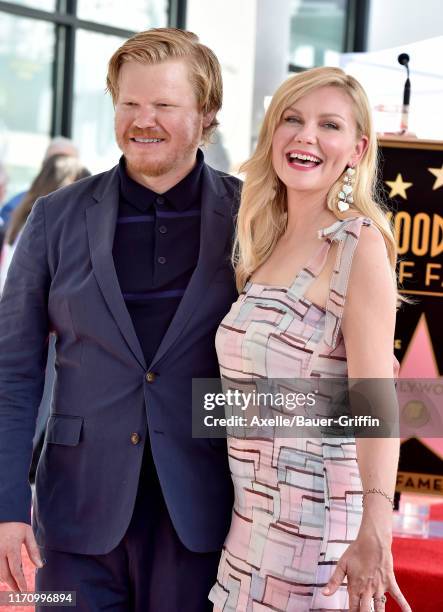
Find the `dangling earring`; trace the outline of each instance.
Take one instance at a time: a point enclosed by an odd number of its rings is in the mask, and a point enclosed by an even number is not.
[[[350,206],[349,205],[353,203],[353,198],[352,196],[354,179],[355,171],[354,167],[348,167],[344,174],[343,181],[343,185],[341,190],[338,195],[338,208],[340,212],[344,212],[348,210]]]

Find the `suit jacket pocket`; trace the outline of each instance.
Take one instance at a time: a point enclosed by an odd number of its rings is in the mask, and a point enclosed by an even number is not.
[[[53,414],[49,417],[46,434],[46,441],[49,443],[68,446],[75,446],[79,444],[83,422],[83,417],[57,414]]]

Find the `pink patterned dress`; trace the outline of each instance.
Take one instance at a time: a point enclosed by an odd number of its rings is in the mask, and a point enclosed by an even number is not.
[[[235,491],[235,499],[230,530],[223,549],[216,582],[209,596],[215,607],[225,612],[307,612],[348,609],[347,587],[343,584],[333,596],[325,597],[321,592],[335,568],[336,562],[357,535],[362,515],[362,488],[356,457],[355,440],[348,438],[299,438],[249,439],[228,437],[229,462]],[[341,323],[351,263],[362,227],[371,225],[371,220],[361,217],[336,222],[319,233],[322,245],[309,264],[301,270],[289,288],[263,285],[249,282],[219,327],[216,343],[222,378],[262,378],[347,377],[347,363]],[[326,311],[304,297],[309,286],[322,270],[332,241],[339,243]]]

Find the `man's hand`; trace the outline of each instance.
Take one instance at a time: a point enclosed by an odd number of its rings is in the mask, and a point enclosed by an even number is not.
[[[27,524],[18,522],[4,522],[0,524],[0,581],[6,583],[14,592],[27,590],[27,585],[22,566],[22,545],[25,545],[29,557],[36,567],[42,568],[43,565],[34,535],[31,526]]]

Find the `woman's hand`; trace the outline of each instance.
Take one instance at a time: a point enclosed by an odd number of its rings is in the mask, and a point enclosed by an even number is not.
[[[384,595],[388,591],[396,601],[403,612],[412,612],[396,581],[393,569],[393,561],[390,546],[390,541],[382,543],[374,534],[360,533],[356,540],[352,542],[337,563],[337,567],[323,591],[324,595],[332,595],[343,582],[346,575],[347,579],[347,586],[349,597],[349,612],[369,612],[373,610],[377,612],[384,612],[385,608]],[[370,606],[374,597],[373,608]]]

